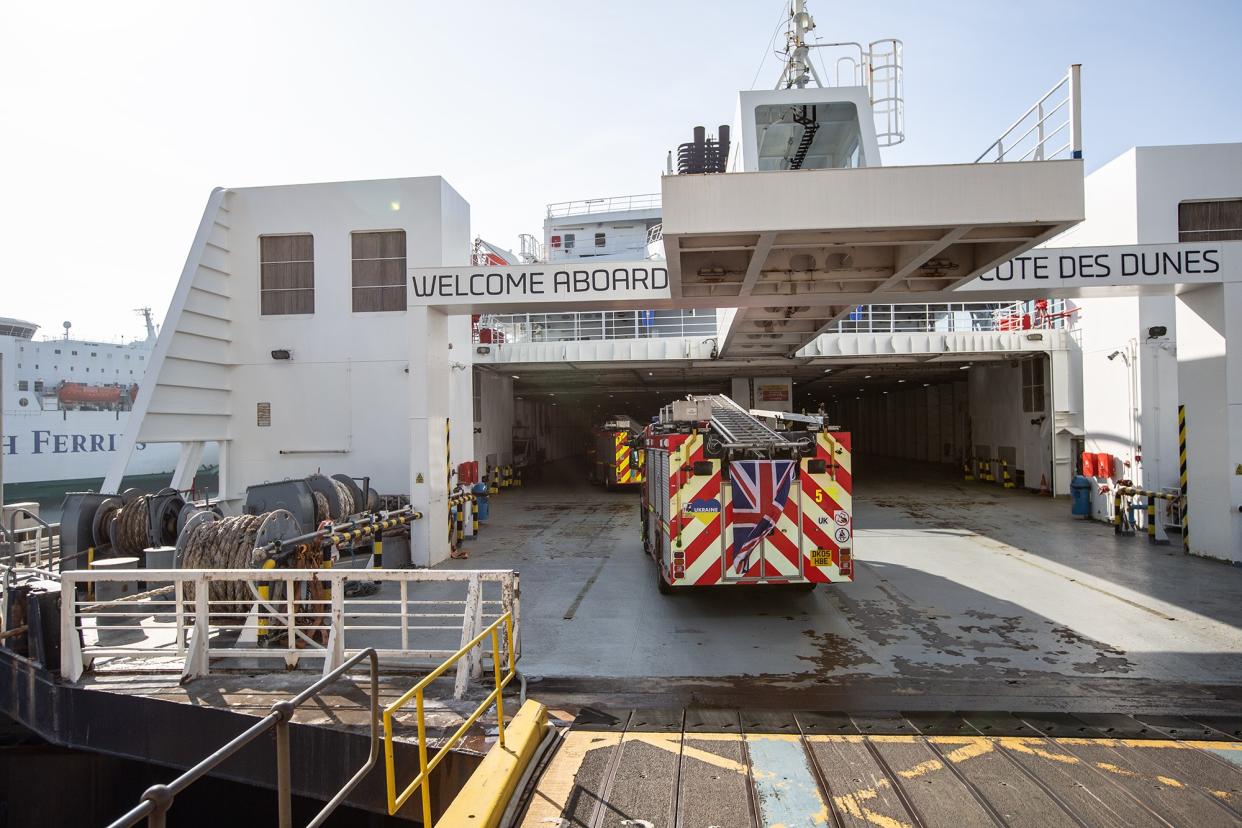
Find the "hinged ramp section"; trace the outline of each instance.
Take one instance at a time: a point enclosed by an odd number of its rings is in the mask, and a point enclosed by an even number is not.
[[[636,712],[576,724],[526,793],[523,816],[513,824],[534,828],[552,825],[589,827],[663,826],[951,826],[1042,825],[1114,826],[1159,824],[1197,826],[1236,825],[1242,818],[1242,742],[1230,741],[1186,741],[1042,736],[1032,727],[1028,736],[984,736],[964,725],[940,734],[865,735],[847,715],[775,713],[753,716],[735,711]]]

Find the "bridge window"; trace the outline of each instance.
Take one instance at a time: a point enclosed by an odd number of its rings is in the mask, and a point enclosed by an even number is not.
[[[314,314],[314,253],[313,236],[309,234],[260,236],[261,277],[260,286],[260,315]]]
[[[403,311],[407,309],[406,286],[406,235],[404,230],[356,232],[351,234],[352,254],[352,308],[354,312]]]
[[[28,391],[28,381],[24,380],[20,380],[18,383],[18,391]]]
[[[564,236],[564,249],[569,250],[574,249],[575,243],[575,234],[571,233],[566,233]]]
[[[594,236],[594,242],[596,248],[602,248],[606,246],[606,237],[605,233],[601,232],[597,232]]]
[[[1184,202],[1179,205],[1179,242],[1190,242],[1242,240],[1242,199]]]

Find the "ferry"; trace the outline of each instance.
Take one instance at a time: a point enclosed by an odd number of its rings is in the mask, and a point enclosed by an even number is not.
[[[58,492],[97,486],[118,450],[135,401],[142,392],[150,355],[159,335],[149,307],[137,309],[146,324],[144,337],[112,342],[74,338],[70,321],[63,322],[63,336],[36,338],[40,325],[17,318],[0,317],[0,397],[3,401],[2,437],[3,477],[7,499],[55,497]],[[167,477],[177,464],[178,447],[168,444],[137,444],[127,474],[128,478]]]

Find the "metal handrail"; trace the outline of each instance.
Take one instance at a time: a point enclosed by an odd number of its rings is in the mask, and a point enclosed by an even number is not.
[[[176,796],[240,750],[275,726],[276,730],[278,825],[282,828],[292,828],[292,792],[289,726],[296,708],[316,695],[325,687],[353,668],[363,658],[369,658],[370,692],[370,748],[367,761],[306,826],[313,828],[322,825],[327,819],[377,763],[379,754],[378,719],[378,656],[372,647],[358,653],[291,699],[275,703],[267,715],[168,784],[153,785],[143,793],[140,803],[111,824],[108,828],[130,828],[146,816],[148,828],[164,828],[168,811],[174,803]]]
[[[1007,153],[1017,146],[1034,132],[1038,131],[1038,138],[1035,147],[1025,153],[1019,160],[1023,161],[1032,155],[1037,156],[1036,160],[1043,160],[1055,156],[1068,149],[1074,158],[1080,158],[1082,149],[1081,125],[1080,64],[1072,64],[1065,76],[1031,106],[1006,130],[975,159],[975,163],[979,163],[996,149],[997,155],[992,162],[1003,162]],[[1068,126],[1070,133],[1069,141],[1050,154],[1041,152],[1049,140]],[[1045,134],[1044,125],[1051,116],[1067,106],[1069,110],[1065,122],[1050,133]],[[1036,122],[1019,137],[1009,142],[1010,135],[1034,113],[1038,113]],[[1044,112],[1044,104],[1062,88],[1066,88],[1066,98],[1049,110]],[[1008,140],[1009,150],[1005,145]]]
[[[9,537],[14,540],[10,549],[10,567],[16,567],[17,547],[21,542],[15,540],[18,532],[27,533],[31,531],[36,531],[34,557],[34,563],[38,564],[39,549],[42,539],[42,530],[46,530],[48,534],[48,566],[53,565],[52,556],[51,539],[55,528],[59,527],[59,524],[54,525],[47,522],[37,514],[24,507],[14,507],[10,516],[9,529]],[[23,515],[28,519],[32,520],[40,525],[40,530],[35,530],[30,527],[17,528],[16,523],[19,515]]]
[[[387,789],[389,814],[394,815],[421,786],[422,821],[424,826],[432,826],[432,819],[429,780],[430,773],[492,704],[496,703],[499,746],[505,747],[505,731],[503,705],[503,690],[516,675],[513,645],[513,620],[511,612],[505,612],[453,655],[398,699],[386,707],[383,713]],[[432,758],[428,761],[424,701],[424,690],[430,683],[444,674],[459,660],[464,657],[489,635],[492,641],[492,653],[495,687],[462,724],[440,747]],[[392,715],[413,698],[416,703],[417,731],[420,772],[399,795],[396,790],[395,764],[392,731]],[[502,677],[499,641],[499,626],[504,623],[509,673]]]
[[[661,205],[661,193],[649,193],[560,202],[547,204],[547,217],[562,217],[625,210],[648,209],[658,209]]]

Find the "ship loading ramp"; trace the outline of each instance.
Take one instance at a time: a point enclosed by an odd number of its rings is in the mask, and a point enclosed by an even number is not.
[[[623,711],[616,713],[587,709],[571,723],[549,723],[543,749],[524,761],[510,761],[506,778],[477,772],[435,826],[586,826],[602,828],[676,826],[945,826],[1222,826],[1238,824],[1242,761],[1242,741],[1205,723],[1171,718],[1149,722],[1122,716],[1091,718],[981,714],[852,716],[827,713],[754,713],[720,710]],[[516,729],[529,743],[539,736],[522,721]],[[522,718],[538,722],[540,713],[524,708]],[[495,747],[486,762],[500,763]]]

